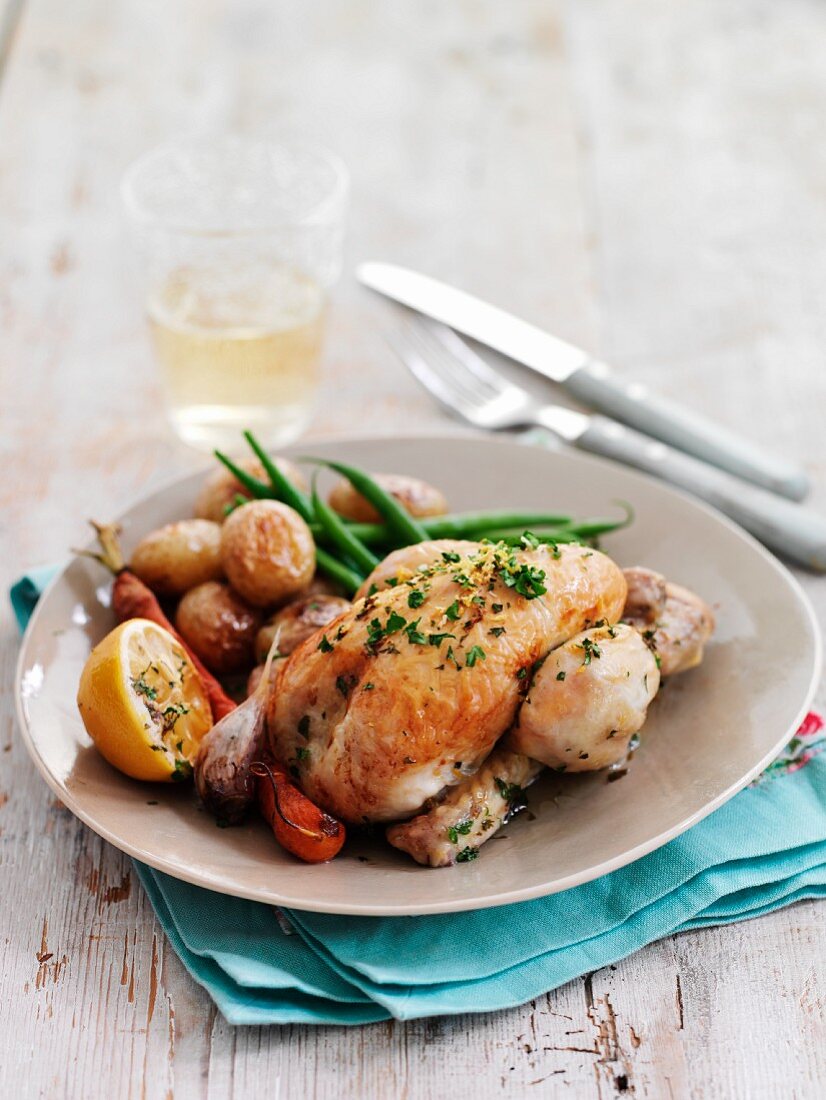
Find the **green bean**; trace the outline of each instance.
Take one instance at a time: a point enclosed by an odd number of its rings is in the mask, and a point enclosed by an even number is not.
[[[334,510],[322,500],[317,491],[315,478],[314,477],[311,499],[315,517],[332,544],[359,567],[369,573],[379,564],[379,560]]]
[[[256,499],[273,499],[273,489],[264,482],[259,480],[245,471],[219,450],[215,450],[214,455]]]
[[[631,506],[619,501],[627,514],[620,520],[604,518],[596,518],[573,521],[565,527],[571,530],[575,530],[586,538],[625,528],[633,521],[634,512]]]
[[[431,538],[442,538],[446,537],[461,538],[472,537],[481,530],[513,528],[531,529],[535,526],[550,527],[561,527],[572,521],[570,516],[560,514],[537,512],[516,512],[510,509],[459,513],[425,519],[421,521]]]
[[[255,437],[251,431],[247,430],[242,433],[251,448],[261,462],[270,480],[273,491],[277,499],[290,506],[309,523],[313,518],[313,511],[307,496],[286,477]]]
[[[354,570],[338,561],[330,554],[320,547],[316,547],[316,562],[319,569],[343,587],[347,595],[353,595],[363,582],[364,578]]]
[[[518,513],[494,510],[489,512],[459,513],[436,517],[423,518],[418,521],[426,532],[429,539],[453,537],[473,539],[486,529],[515,528],[523,530],[535,527],[567,528],[567,524],[575,522],[568,516],[549,513]],[[348,529],[367,545],[384,544],[393,541],[389,528],[382,523],[365,523],[345,521]],[[310,524],[313,533],[324,534],[318,524]]]
[[[401,540],[402,545],[426,541],[429,537],[426,529],[405,510],[393,496],[378,484],[365,472],[355,467],[343,463],[309,457],[303,461],[318,463],[336,471],[348,480],[353,486],[369,503],[373,505],[385,521],[391,536]]]

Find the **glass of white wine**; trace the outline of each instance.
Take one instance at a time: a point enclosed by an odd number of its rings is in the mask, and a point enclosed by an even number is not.
[[[325,150],[302,143],[227,137],[165,145],[147,153],[126,172],[121,193],[143,262],[147,313],[170,422],[181,438],[195,447],[237,449],[240,432],[247,427],[272,448],[295,440],[309,424],[318,387],[328,291],[340,273],[348,178],[343,162]]]

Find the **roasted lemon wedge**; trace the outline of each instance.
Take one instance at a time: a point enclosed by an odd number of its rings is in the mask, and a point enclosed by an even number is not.
[[[97,749],[112,765],[133,778],[150,781],[175,781],[189,778],[201,739],[212,725],[209,701],[197,672],[181,645],[170,633],[147,619],[130,619],[107,635],[91,652],[81,675],[77,701],[82,720]]]

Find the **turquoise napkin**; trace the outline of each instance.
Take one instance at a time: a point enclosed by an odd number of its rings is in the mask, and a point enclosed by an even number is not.
[[[469,913],[400,918],[360,918],[283,910],[202,890],[137,863],[135,867],[169,940],[194,979],[206,989],[228,1022],[239,1024],[296,1023],[345,1024],[495,1010],[519,1005],[580,975],[613,963],[655,940],[675,932],[751,918],[803,899],[826,896],[826,763],[824,721],[810,713],[793,741],[757,781],[684,835],[629,866],[590,883],[547,898]],[[22,630],[50,571],[39,570],[22,579],[11,590],[11,601]]]

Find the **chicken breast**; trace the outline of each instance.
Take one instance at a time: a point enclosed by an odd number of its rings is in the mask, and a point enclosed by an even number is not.
[[[513,721],[537,660],[599,620],[616,622],[626,601],[626,581],[621,571],[607,556],[577,545],[520,550],[489,544],[462,544],[462,549],[445,549],[442,542],[414,548],[429,555],[408,578],[364,598],[297,649],[282,666],[271,693],[268,708],[268,727],[273,755],[293,768],[305,792],[325,810],[350,823],[393,821],[414,815],[429,800],[475,771]]]
[[[427,541],[410,545],[391,552],[368,576],[356,593],[355,599],[368,596],[377,590],[411,580],[421,569],[425,569],[435,561],[440,560],[443,553],[457,553],[464,555],[474,553],[479,547],[479,543],[467,540],[442,539]]]
[[[516,725],[507,738],[508,747],[539,761],[558,771],[589,771],[606,767],[626,757],[630,738],[643,726],[649,705],[659,688],[660,674],[655,657],[637,630],[628,625],[617,624],[583,632],[553,651],[536,673],[518,716]]]

